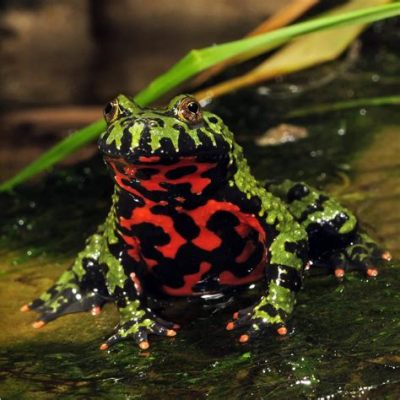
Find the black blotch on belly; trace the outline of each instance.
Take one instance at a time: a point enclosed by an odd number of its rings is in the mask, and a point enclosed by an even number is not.
[[[159,284],[166,285],[172,288],[181,288],[184,284],[184,279],[186,275],[190,275],[198,272],[202,261],[207,261],[207,253],[190,243],[186,243],[180,247],[174,259],[168,259],[164,258],[161,262],[152,269],[152,273],[157,277]]]
[[[188,240],[192,240],[198,236],[200,232],[199,228],[190,216],[186,214],[177,213],[173,218],[174,220],[174,226],[177,232],[183,237]]]
[[[228,211],[217,211],[210,217],[207,223],[207,228],[214,232],[217,232],[222,230],[231,229],[239,224],[239,220],[235,215]]]
[[[138,207],[142,207],[146,204],[142,198],[125,191],[120,191],[116,207],[118,212],[117,213],[119,217],[123,217],[129,219],[131,216],[134,209]],[[122,182],[126,185],[126,180]]]
[[[178,167],[174,169],[169,171],[165,174],[166,178],[170,179],[172,180],[181,178],[187,175],[192,174],[197,171],[197,166],[193,165],[187,165],[189,166]]]
[[[235,215],[228,211],[216,211],[209,219],[206,225],[207,229],[215,233],[221,238],[223,242],[219,248],[213,251],[214,255],[229,264],[234,263],[235,258],[242,252],[246,241],[238,234],[234,228],[239,224],[239,220]]]
[[[159,259],[161,254],[156,248],[156,246],[161,246],[169,243],[170,239],[169,235],[165,233],[163,229],[150,223],[140,223],[142,224],[134,225],[131,229],[132,235],[138,237],[140,241],[140,245],[141,251],[145,257]]]

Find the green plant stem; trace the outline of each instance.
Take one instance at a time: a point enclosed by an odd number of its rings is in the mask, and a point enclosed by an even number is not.
[[[158,77],[134,98],[138,104],[144,106],[150,103],[196,74],[218,63],[239,55],[245,52],[253,52],[254,56],[275,48],[301,35],[321,30],[355,24],[364,24],[400,15],[400,2],[364,9],[338,15],[323,17],[296,24],[263,34],[219,45],[208,47],[201,50],[193,50],[166,72]],[[0,185],[0,191],[7,191],[26,180],[50,167],[90,141],[95,139],[105,128],[105,123],[99,120],[88,126],[75,132],[52,148],[9,180]]]
[[[297,109],[289,113],[288,117],[292,118],[299,117],[303,117],[311,115],[337,111],[361,107],[379,106],[394,105],[400,105],[400,96],[389,96],[387,97],[364,98],[357,99],[332,103],[322,104],[315,106]]]

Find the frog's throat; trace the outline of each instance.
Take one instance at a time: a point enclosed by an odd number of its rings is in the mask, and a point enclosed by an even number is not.
[[[181,197],[185,198],[202,195],[206,189],[209,193],[226,184],[234,172],[230,158],[218,161],[200,162],[194,157],[183,157],[173,164],[163,164],[159,162],[159,157],[155,156],[151,156],[141,160],[142,164],[130,164],[122,159],[117,159],[105,158],[111,170],[115,183],[123,190],[142,197],[147,197],[155,199],[162,199],[174,197]]]

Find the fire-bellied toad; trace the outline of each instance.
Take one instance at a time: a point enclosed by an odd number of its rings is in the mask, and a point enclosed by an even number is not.
[[[161,319],[145,304],[150,287],[171,296],[198,296],[226,291],[234,286],[244,285],[260,280],[265,280],[265,291],[257,303],[234,314],[233,320],[226,325],[228,330],[246,326],[246,332],[239,337],[244,342],[271,327],[281,335],[287,334],[286,322],[294,307],[296,292],[301,288],[303,270],[310,262],[327,264],[339,279],[347,269],[360,269],[370,276],[376,276],[378,259],[389,257],[388,253],[382,253],[371,238],[359,230],[356,217],[333,199],[305,184],[288,181],[261,185],[252,175],[241,148],[235,141],[232,133],[217,115],[204,111],[193,97],[182,95],[174,98],[166,108],[142,108],[121,94],[105,108],[106,129],[98,143],[116,183],[110,213],[72,265],[52,287],[22,310],[33,310],[41,314],[33,327],[38,327],[66,313],[89,310],[96,314],[106,301],[113,300],[120,311],[120,323],[116,331],[100,348],[105,349],[122,339],[133,338],[143,350],[149,346],[148,334],[175,336],[178,325]]]

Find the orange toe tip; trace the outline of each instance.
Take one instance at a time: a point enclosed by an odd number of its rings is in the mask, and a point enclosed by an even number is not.
[[[244,343],[248,342],[249,338],[249,335],[245,334],[244,334],[240,336],[239,341],[240,343]]]
[[[143,350],[145,350],[149,348],[150,346],[149,342],[147,341],[143,341],[139,343],[139,348]]]
[[[43,321],[37,321],[33,323],[32,326],[33,328],[38,329],[42,328],[46,323]]]
[[[345,273],[344,269],[343,269],[340,268],[336,269],[334,273],[336,278],[343,278],[345,274]]]
[[[234,329],[234,324],[233,322],[229,322],[226,326],[226,330],[227,330],[229,331]]]
[[[378,274],[378,270],[374,268],[371,268],[367,269],[367,275],[371,277],[376,277]]]
[[[237,312],[236,312],[233,314],[233,318],[236,319],[240,318],[239,317],[239,313]]]
[[[169,337],[173,337],[177,335],[177,332],[174,330],[167,330],[166,336],[167,335]]]
[[[392,260],[392,256],[390,252],[388,251],[386,251],[382,253],[381,257],[383,260],[390,261]]]
[[[100,350],[105,351],[103,350],[108,350],[109,346],[105,343],[103,343],[100,347],[99,346]]]
[[[283,326],[277,329],[277,333],[282,336],[285,336],[287,333],[287,328]]]
[[[20,309],[21,312],[25,312],[30,311],[30,308],[28,304],[24,304],[26,305],[23,305]]]
[[[95,308],[94,306],[91,310],[91,314],[94,316],[96,316],[100,314],[101,312],[101,308],[97,306]]]

